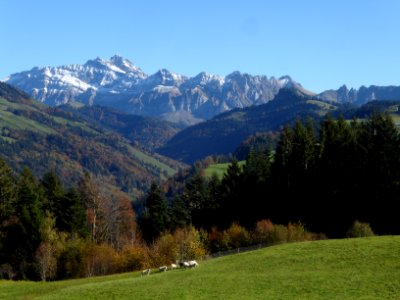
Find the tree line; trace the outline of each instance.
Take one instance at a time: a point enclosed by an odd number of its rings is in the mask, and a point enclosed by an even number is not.
[[[396,209],[400,194],[400,134],[389,114],[374,114],[368,119],[347,121],[342,117],[335,119],[329,116],[317,125],[311,120],[297,120],[294,125],[284,127],[274,151],[252,149],[249,154],[242,168],[234,158],[222,179],[215,175],[210,178],[205,177],[200,162],[186,175],[179,174],[162,189],[153,184],[144,204],[144,210],[140,219],[140,224],[144,237],[150,241],[165,231],[190,224],[197,228],[209,231],[214,227],[222,231],[234,223],[240,224],[248,229],[253,228],[257,221],[267,219],[280,224],[302,222],[311,231],[324,233],[331,237],[343,237],[355,220],[369,223],[376,232],[382,234],[400,234],[400,226]]]

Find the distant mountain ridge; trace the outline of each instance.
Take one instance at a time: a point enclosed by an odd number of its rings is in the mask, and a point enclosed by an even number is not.
[[[341,104],[330,103],[326,103],[306,94],[300,90],[292,88],[285,88],[280,90],[273,100],[261,105],[243,108],[238,108],[233,110],[219,115],[207,121],[187,128],[179,132],[170,139],[164,146],[157,150],[161,154],[190,164],[209,155],[226,155],[234,152],[243,141],[250,136],[259,133],[278,130],[283,126],[291,123],[298,118],[304,119],[309,117],[315,120],[322,118],[328,113],[333,113],[337,111]]]
[[[162,69],[152,75],[148,75],[128,60],[120,56],[115,55],[108,60],[98,58],[88,61],[82,65],[77,64],[57,67],[34,68],[30,70],[10,75],[4,81],[21,89],[37,100],[53,106],[63,104],[77,102],[90,105],[96,104],[115,108],[129,113],[142,115],[159,116],[176,123],[193,124],[234,108],[240,108],[267,103],[284,87],[295,87],[302,89],[301,85],[294,81],[288,75],[280,78],[261,76],[254,76],[236,71],[224,77],[210,74],[203,72],[191,78]]]
[[[357,105],[362,105],[368,102],[376,100],[384,100],[388,101],[393,100],[400,100],[400,86],[377,86],[373,85],[368,87],[362,86],[358,89],[353,89],[355,88],[348,89],[346,85],[344,85],[336,90],[328,90],[321,93],[317,96],[321,100],[333,102],[346,103],[348,102]]]

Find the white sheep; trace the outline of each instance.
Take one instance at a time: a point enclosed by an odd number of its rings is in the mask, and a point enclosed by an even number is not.
[[[159,267],[159,271],[162,272],[168,271],[167,270],[167,266],[164,265],[164,266]]]
[[[177,265],[172,263],[170,267],[171,270],[173,270],[177,268]]]
[[[188,262],[190,268],[193,268],[198,267],[198,264],[196,260],[193,260]]]
[[[151,271],[151,269],[146,269],[141,272],[141,276],[148,275],[150,275]]]

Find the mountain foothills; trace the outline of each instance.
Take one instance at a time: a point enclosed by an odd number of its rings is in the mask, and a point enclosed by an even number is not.
[[[182,165],[164,157],[144,150],[161,144],[176,131],[174,125],[166,125],[164,121],[159,122],[147,117],[140,117],[107,111],[97,108],[83,108],[75,112],[47,106],[39,102],[30,99],[28,95],[4,83],[0,83],[0,156],[18,173],[25,166],[33,170],[35,176],[41,176],[52,169],[69,183],[76,182],[87,172],[101,178],[105,184],[121,187],[124,191],[133,195],[140,195],[143,191],[148,189],[152,181],[159,181],[173,174]],[[139,148],[134,144],[140,143],[144,145]],[[138,123],[142,125],[130,127]],[[100,126],[103,121],[106,125]]]
[[[52,106],[69,103],[80,103],[92,105],[96,104],[116,108],[134,114],[160,116],[168,120],[186,125],[196,123],[237,107],[244,107],[266,103],[272,99],[282,87],[302,87],[288,76],[277,79],[273,77],[257,76],[235,72],[225,77],[213,75],[203,72],[191,78],[162,69],[152,75],[148,75],[129,61],[119,56],[112,56],[109,61],[99,58],[87,61],[84,65],[72,65],[56,67],[34,68],[32,70],[14,74],[5,79],[5,81],[25,91],[35,99]]]
[[[281,89],[274,99],[263,105],[249,107],[241,109],[236,109],[219,115],[207,121],[187,128],[178,133],[173,137],[162,147],[158,151],[162,154],[188,163],[192,163],[207,156],[216,154],[225,155],[234,152],[241,142],[250,136],[262,132],[275,132],[279,130],[281,126],[292,123],[298,118],[304,118],[309,117],[315,119],[320,119],[328,113],[333,113],[339,109],[340,105],[333,103],[327,103],[319,100],[315,100],[310,96],[296,89]]]

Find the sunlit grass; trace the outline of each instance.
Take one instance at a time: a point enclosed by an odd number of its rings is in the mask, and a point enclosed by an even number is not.
[[[0,281],[0,299],[169,299],[400,299],[400,237],[387,236],[369,238],[334,240],[286,244],[202,262],[198,268],[189,270],[180,270],[158,273],[143,277],[137,272],[108,276],[48,283],[16,282]]]

